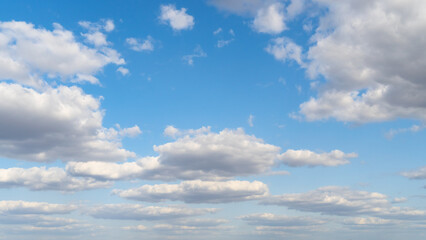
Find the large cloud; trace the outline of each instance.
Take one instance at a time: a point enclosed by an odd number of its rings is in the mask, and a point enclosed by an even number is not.
[[[92,48],[77,42],[72,32],[66,30],[58,24],[54,24],[54,28],[52,31],[41,28],[35,28],[31,23],[11,21],[12,22],[0,22],[0,80],[13,80],[20,83],[36,87],[41,87],[45,85],[44,81],[41,78],[45,75],[62,79],[68,79],[72,81],[88,81],[92,83],[98,83],[98,80],[93,75],[109,63],[120,64],[124,64],[124,61],[116,51],[106,46],[106,41],[101,35],[97,34],[85,35],[91,43],[95,43],[96,48]]]
[[[178,184],[170,184],[144,185],[138,188],[125,190],[114,190],[113,192],[121,197],[136,200],[150,202],[159,202],[168,200],[173,201],[182,201],[188,203],[222,203],[242,201],[251,200],[261,198],[268,194],[268,187],[263,183],[256,181],[252,182],[244,181],[234,181],[218,182],[194,180],[195,181],[185,181]]]
[[[173,206],[168,207],[152,206],[145,206],[137,204],[107,204],[105,205],[97,206],[87,209],[87,213],[91,216],[97,218],[110,219],[133,220],[164,220],[182,218],[187,218],[187,217],[203,215],[216,212],[218,209],[210,208],[192,208]]]
[[[272,205],[279,205],[286,206],[291,209],[310,212],[317,212],[328,215],[349,216],[373,216],[392,219],[426,219],[426,211],[397,207],[393,206],[386,195],[374,192],[371,192],[352,190],[346,187],[327,186],[329,187],[322,187],[315,190],[304,193],[286,194],[271,197],[262,201],[263,204]]]
[[[111,182],[101,182],[91,178],[77,178],[69,176],[62,168],[53,167],[47,169],[44,167],[35,167],[27,169],[19,168],[0,169],[0,188],[26,187],[32,190],[45,190],[68,191],[75,191],[106,187],[111,186]]]
[[[159,153],[159,157],[149,157],[141,159],[136,162],[131,162],[122,164],[93,162],[83,163],[68,163],[67,170],[71,173],[78,176],[90,176],[102,179],[125,179],[134,178],[170,180],[180,179],[187,180],[201,179],[202,180],[214,180],[265,173],[275,164],[280,148],[276,146],[264,143],[264,141],[254,136],[248,135],[241,129],[234,130],[226,129],[218,133],[210,132],[208,127],[201,130],[187,131],[184,136],[180,137],[176,141],[157,146],[154,146],[154,150]],[[174,137],[180,133],[174,133]]]
[[[72,87],[60,86],[56,88],[48,88],[41,92],[16,84],[0,83],[0,140],[0,155],[4,157],[42,162],[59,160],[68,161],[119,161],[136,155],[122,148],[119,139],[124,135],[133,135],[141,131],[137,127],[130,129],[106,129],[102,125],[103,112],[100,108],[99,100],[84,93],[79,87]]]
[[[307,53],[309,61],[308,72],[313,79],[320,74],[328,81],[321,89],[316,97],[300,105],[300,112],[309,121],[331,118],[341,121],[363,123],[368,122],[393,120],[397,118],[426,119],[426,83],[425,79],[426,71],[426,55],[418,49],[426,48],[426,39],[418,36],[426,30],[426,2],[419,0],[398,1],[394,0],[377,0],[367,1],[351,0],[345,1],[315,0],[329,10],[320,19],[320,23],[313,38],[314,44]]]

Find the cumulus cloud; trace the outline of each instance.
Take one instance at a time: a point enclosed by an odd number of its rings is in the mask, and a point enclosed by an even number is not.
[[[280,37],[278,38],[272,39],[268,45],[265,49],[267,52],[273,55],[275,59],[285,62],[290,60],[294,61],[300,65],[301,66],[305,66],[305,65],[302,59],[302,48],[289,39],[284,37]]]
[[[276,34],[280,33],[286,29],[284,14],[284,6],[280,3],[276,3],[272,4],[258,10],[256,15],[253,21],[253,27],[256,31],[261,33]]]
[[[262,198],[268,194],[268,188],[265,184],[258,181],[251,182],[245,181],[234,181],[218,182],[194,180],[192,181],[185,181],[178,184],[170,184],[144,185],[138,188],[123,190],[113,190],[113,193],[121,197],[134,200],[150,202],[173,201],[182,201],[186,203],[222,203],[244,201]]]
[[[54,30],[49,30],[42,28],[35,28],[31,23],[11,21],[9,22],[0,22],[0,53],[0,80],[12,80],[22,84],[39,88],[46,85],[45,81],[40,76],[47,75],[53,77],[58,77],[62,80],[87,81],[87,79],[92,79],[88,82],[94,83],[98,82],[94,75],[106,65],[110,63],[120,65],[126,63],[115,50],[105,46],[101,47],[104,43],[100,36],[90,38],[99,45],[96,48],[91,48],[83,44],[76,41],[72,32],[66,30],[58,24],[54,24]]]
[[[316,212],[328,215],[349,216],[366,216],[379,217],[387,219],[408,219],[415,220],[424,219],[426,215],[425,211],[407,208],[396,207],[392,205],[387,196],[376,192],[372,192],[352,190],[346,187],[326,186],[328,187],[322,187],[315,190],[304,193],[297,193],[272,196],[268,199],[262,200],[262,203],[268,205],[277,205],[286,206],[290,209],[294,209],[302,211],[312,212]]]
[[[426,165],[415,170],[402,172],[400,174],[405,177],[411,179],[416,179],[420,180],[422,179],[426,179]]]
[[[121,73],[124,77],[125,76],[129,74],[130,73],[128,69],[123,67],[119,67],[117,70],[117,72]]]
[[[67,214],[77,209],[77,206],[73,205],[59,204],[54,204],[43,202],[38,202],[16,201],[0,201],[0,211],[1,215],[6,214],[14,215],[35,214],[51,215],[52,214]]]
[[[92,178],[77,178],[69,176],[62,168],[53,167],[46,169],[46,167],[34,167],[29,169],[19,168],[0,169],[0,188],[25,187],[31,190],[45,190],[68,191],[76,191],[107,187],[111,186],[111,182],[105,182],[97,181]]]
[[[356,158],[358,154],[352,153],[347,154],[339,150],[334,150],[328,153],[316,153],[309,150],[291,150],[291,149],[280,155],[280,160],[285,164],[293,167],[308,166],[312,167],[319,166],[336,166],[348,164],[350,163],[349,158]]]
[[[91,216],[97,218],[108,219],[131,220],[165,220],[181,218],[185,218],[195,216],[203,215],[217,212],[217,209],[211,208],[192,208],[173,206],[169,207],[149,206],[145,206],[138,204],[107,204],[105,205],[97,206],[87,209],[87,213]]]
[[[154,49],[154,39],[150,36],[147,37],[147,38],[141,41],[141,40],[134,38],[128,38],[127,37],[126,42],[132,50],[140,52],[143,51],[153,51]]]
[[[223,130],[218,133],[211,132],[210,129],[205,127],[197,130],[180,130],[168,125],[165,131],[165,134],[178,137],[175,141],[153,147],[160,156],[142,158],[135,162],[129,162],[121,164],[113,163],[87,162],[89,163],[68,163],[67,170],[74,175],[79,176],[93,177],[101,179],[127,179],[135,177],[145,179],[174,180],[178,179],[187,180],[214,180],[230,178],[237,176],[245,176],[264,173],[270,170],[275,164],[280,148],[276,146],[264,143],[263,140],[247,134],[241,129],[233,130],[227,129]]]
[[[193,54],[185,55],[182,59],[189,65],[193,65],[194,61],[194,58],[198,58],[207,57],[207,55],[199,45],[194,49],[194,50]]]
[[[194,17],[186,13],[187,9],[182,7],[179,11],[174,5],[169,4],[171,5],[161,5],[160,10],[161,10],[160,19],[163,23],[168,24],[172,27],[172,29],[176,31],[185,30],[189,30],[193,28],[194,24]]]
[[[426,117],[426,101],[424,97],[426,90],[426,83],[424,79],[426,72],[426,57],[419,49],[424,49],[426,45],[426,40],[418,37],[418,33],[426,31],[426,21],[425,16],[426,2],[414,0],[403,1],[385,1],[381,0],[365,1],[352,0],[344,1],[321,0],[317,2],[328,10],[324,16],[320,17],[319,26],[312,38],[313,46],[309,48],[307,56],[309,61],[308,68],[308,73],[313,79],[320,75],[327,80],[316,97],[300,105],[300,113],[309,121],[333,118],[339,121],[361,123],[387,121],[399,118],[418,119],[424,121]]]
[[[85,93],[78,87],[60,86],[56,88],[47,88],[42,92],[16,84],[0,83],[0,130],[0,156],[8,158],[42,162],[59,160],[66,161],[120,161],[136,155],[122,148],[117,133],[113,128],[107,129],[102,126],[103,112],[100,108],[99,100]],[[137,129],[124,130],[133,134]]]

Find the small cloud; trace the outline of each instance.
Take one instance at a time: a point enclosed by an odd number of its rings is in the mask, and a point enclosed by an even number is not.
[[[284,21],[284,17],[283,6],[281,3],[275,3],[263,8],[259,9],[255,18],[253,22],[253,27],[255,31],[262,33],[274,34],[278,34],[287,29]]]
[[[391,139],[396,135],[398,134],[410,132],[413,133],[418,132],[424,129],[425,127],[425,125],[420,126],[418,125],[412,125],[412,126],[408,128],[392,129],[388,131],[385,135],[386,138]]]
[[[234,39],[231,39],[227,40],[220,40],[217,42],[217,46],[218,48],[222,48],[222,47],[226,46],[231,43]]]
[[[250,127],[253,127],[254,126],[253,122],[254,120],[254,116],[250,114],[248,119],[248,123]]]
[[[121,73],[124,77],[125,76],[129,74],[129,70],[128,69],[123,67],[119,67],[117,70],[117,72]]]
[[[171,5],[161,5],[160,9],[161,9],[160,19],[164,24],[168,24],[176,31],[185,30],[189,30],[193,28],[194,24],[194,17],[186,13],[187,9],[183,8],[179,10],[177,10],[175,6],[170,4]]]
[[[126,42],[132,50],[140,52],[143,51],[153,51],[154,49],[154,40],[151,36],[147,36],[147,38],[141,41],[141,40],[134,38],[128,38],[127,37]]]
[[[235,34],[232,28],[231,30],[230,28],[229,33],[230,34],[233,36],[235,36]]]
[[[222,32],[222,28],[219,28],[212,33],[215,35],[216,35]]]
[[[194,61],[193,59],[196,58],[207,57],[207,55],[199,45],[194,49],[194,53],[192,54],[183,56],[183,60],[189,65],[193,65]]]
[[[105,21],[104,29],[106,32],[110,32],[114,30],[115,28],[114,22],[111,20],[109,19]]]

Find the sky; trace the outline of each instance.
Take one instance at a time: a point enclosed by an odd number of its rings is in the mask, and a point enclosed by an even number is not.
[[[93,1],[0,1],[0,239],[26,240],[30,239],[53,240],[214,239],[235,240],[244,239],[377,240],[426,239],[426,80],[426,2],[422,0],[284,0]]]

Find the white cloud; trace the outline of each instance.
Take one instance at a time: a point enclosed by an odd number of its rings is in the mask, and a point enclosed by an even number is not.
[[[233,41],[234,41],[234,39],[231,39],[227,40],[218,40],[217,45],[218,48],[220,48],[224,47],[228,45]]]
[[[56,88],[47,88],[41,92],[15,84],[0,83],[0,115],[4,116],[0,120],[0,155],[8,158],[42,162],[59,160],[66,161],[120,161],[136,155],[133,153],[121,148],[121,144],[118,138],[108,138],[104,133],[113,131],[113,129],[107,129],[102,126],[103,112],[100,108],[99,100],[85,94],[79,87],[72,87],[60,86]]]
[[[192,54],[183,56],[182,60],[183,59],[189,65],[193,65],[194,61],[194,60],[192,59],[197,58],[207,57],[207,55],[199,45],[194,49],[194,53]]]
[[[128,69],[123,67],[119,67],[117,70],[117,72],[121,73],[124,77],[125,76],[129,74],[129,70]]]
[[[77,209],[77,206],[73,205],[58,204],[54,204],[43,202],[38,202],[16,201],[0,201],[0,211],[1,215],[5,214],[12,215],[38,214],[48,215],[55,214],[67,214]]]
[[[402,172],[400,174],[405,177],[411,179],[426,179],[426,166],[422,167],[421,167],[415,170]]]
[[[253,21],[253,28],[258,32],[263,33],[274,34],[278,34],[287,29],[284,20],[285,20],[284,13],[284,6],[278,2],[259,9]]]
[[[106,65],[110,63],[119,65],[126,63],[115,50],[107,47],[95,48],[91,48],[76,41],[72,32],[66,30],[58,24],[54,24],[54,30],[51,31],[43,28],[35,28],[34,25],[24,22],[9,21],[11,22],[0,22],[0,53],[0,80],[12,80],[24,84],[40,88],[47,84],[40,77],[44,74],[54,77],[59,77],[63,80],[68,79],[77,79],[76,75],[87,76],[92,76],[102,69]]]
[[[253,122],[254,120],[254,116],[250,114],[248,119],[248,123],[250,127],[253,127],[254,126]]]
[[[272,39],[268,45],[265,49],[267,52],[273,55],[275,59],[285,62],[291,60],[295,61],[296,62],[301,66],[305,66],[305,64],[302,59],[302,48],[290,40],[290,39],[282,37]]]
[[[160,10],[161,8],[161,14],[159,18],[165,23],[169,24],[175,31],[185,30],[192,29],[194,25],[194,17],[186,13],[187,9],[183,8],[179,9],[178,11],[174,5],[161,5]]]
[[[213,213],[217,212],[219,210],[212,208],[192,208],[173,206],[169,207],[149,206],[145,206],[138,204],[104,204],[106,205],[97,206],[87,209],[87,213],[91,216],[97,218],[109,219],[132,220],[165,220],[181,218],[185,218]]]
[[[118,195],[121,197],[134,200],[150,202],[173,201],[182,201],[186,203],[222,203],[244,201],[262,198],[268,194],[268,188],[265,184],[258,181],[251,182],[245,181],[234,181],[218,182],[194,180],[192,181],[185,181],[178,184],[170,184],[144,185],[138,188],[125,190],[113,190],[113,193]]]
[[[85,33],[81,35],[84,36],[89,43],[91,43],[97,47],[106,46],[108,43],[106,39],[106,35],[100,32],[94,32],[90,33]]]
[[[371,228],[376,229],[379,227],[386,226],[394,226],[401,222],[397,221],[388,219],[384,219],[375,217],[358,217],[354,218],[344,219],[343,224],[351,227],[356,229],[363,228]]]
[[[147,37],[147,38],[141,41],[139,39],[133,38],[128,38],[127,37],[126,42],[132,50],[141,52],[142,51],[153,51],[154,49],[154,39],[150,36]]]
[[[114,22],[111,20],[109,19],[105,21],[104,29],[106,32],[110,32],[114,30],[115,28]]]
[[[98,188],[103,188],[111,186],[111,182],[101,182],[91,178],[77,178],[69,176],[62,168],[53,167],[47,169],[44,167],[34,167],[29,169],[18,168],[0,169],[0,188],[25,187],[31,190],[45,190],[68,191],[77,191]]]
[[[210,132],[209,128],[203,128],[196,130],[179,130],[169,125],[164,133],[179,138],[173,142],[153,147],[160,156],[143,158],[135,162],[129,162],[121,164],[111,163],[90,162],[86,163],[69,163],[66,170],[74,175],[79,176],[93,177],[101,179],[124,179],[135,178],[150,179],[173,180],[177,179],[190,180],[200,179],[203,180],[213,180],[265,173],[273,167],[279,154],[280,148],[276,146],[264,143],[263,140],[246,134],[242,129],[233,130],[225,129],[218,133]]]
[[[293,167],[308,166],[312,167],[319,166],[336,166],[348,164],[350,163],[349,158],[356,158],[358,154],[352,153],[347,154],[339,150],[334,150],[328,153],[316,153],[309,150],[291,150],[291,149],[280,155],[279,159],[285,164]]]
[[[239,217],[239,219],[246,221],[251,225],[262,226],[269,226],[292,227],[300,227],[318,225],[324,224],[325,222],[324,220],[316,219],[308,217],[291,216],[283,215],[279,215],[268,213],[261,213],[257,214],[252,214]]]
[[[422,130],[426,127],[425,125],[420,126],[418,125],[412,125],[412,126],[408,128],[392,129],[390,130],[385,134],[386,138],[391,139],[395,136],[395,135],[409,132],[413,133],[418,132]]]
[[[426,39],[419,38],[418,34],[426,31],[426,2],[417,0],[397,1],[387,1],[379,0],[365,1],[351,0],[347,1],[317,0],[318,3],[328,9],[327,13],[321,17],[316,33],[312,38],[313,46],[309,48],[308,55],[309,63],[308,72],[312,78],[322,75],[327,81],[318,93],[318,97],[312,99],[300,105],[300,112],[309,121],[333,118],[339,121],[362,123],[394,120],[398,118],[418,119],[424,121],[426,117],[426,102],[424,96],[426,89],[424,78],[426,71],[426,57],[419,49],[426,48]]]
[[[212,33],[215,35],[216,35],[222,32],[222,28],[219,28]]]
[[[416,220],[420,220],[426,218],[426,211],[418,210],[414,209],[397,207],[393,206],[386,195],[374,192],[352,190],[346,187],[328,186],[326,187],[322,187],[315,190],[304,193],[283,194],[283,195],[272,196],[268,199],[263,200],[262,203],[268,205],[279,205],[286,206],[290,209],[294,209],[302,211],[313,212],[317,212],[322,214],[344,216],[366,216],[379,217],[389,219]]]

